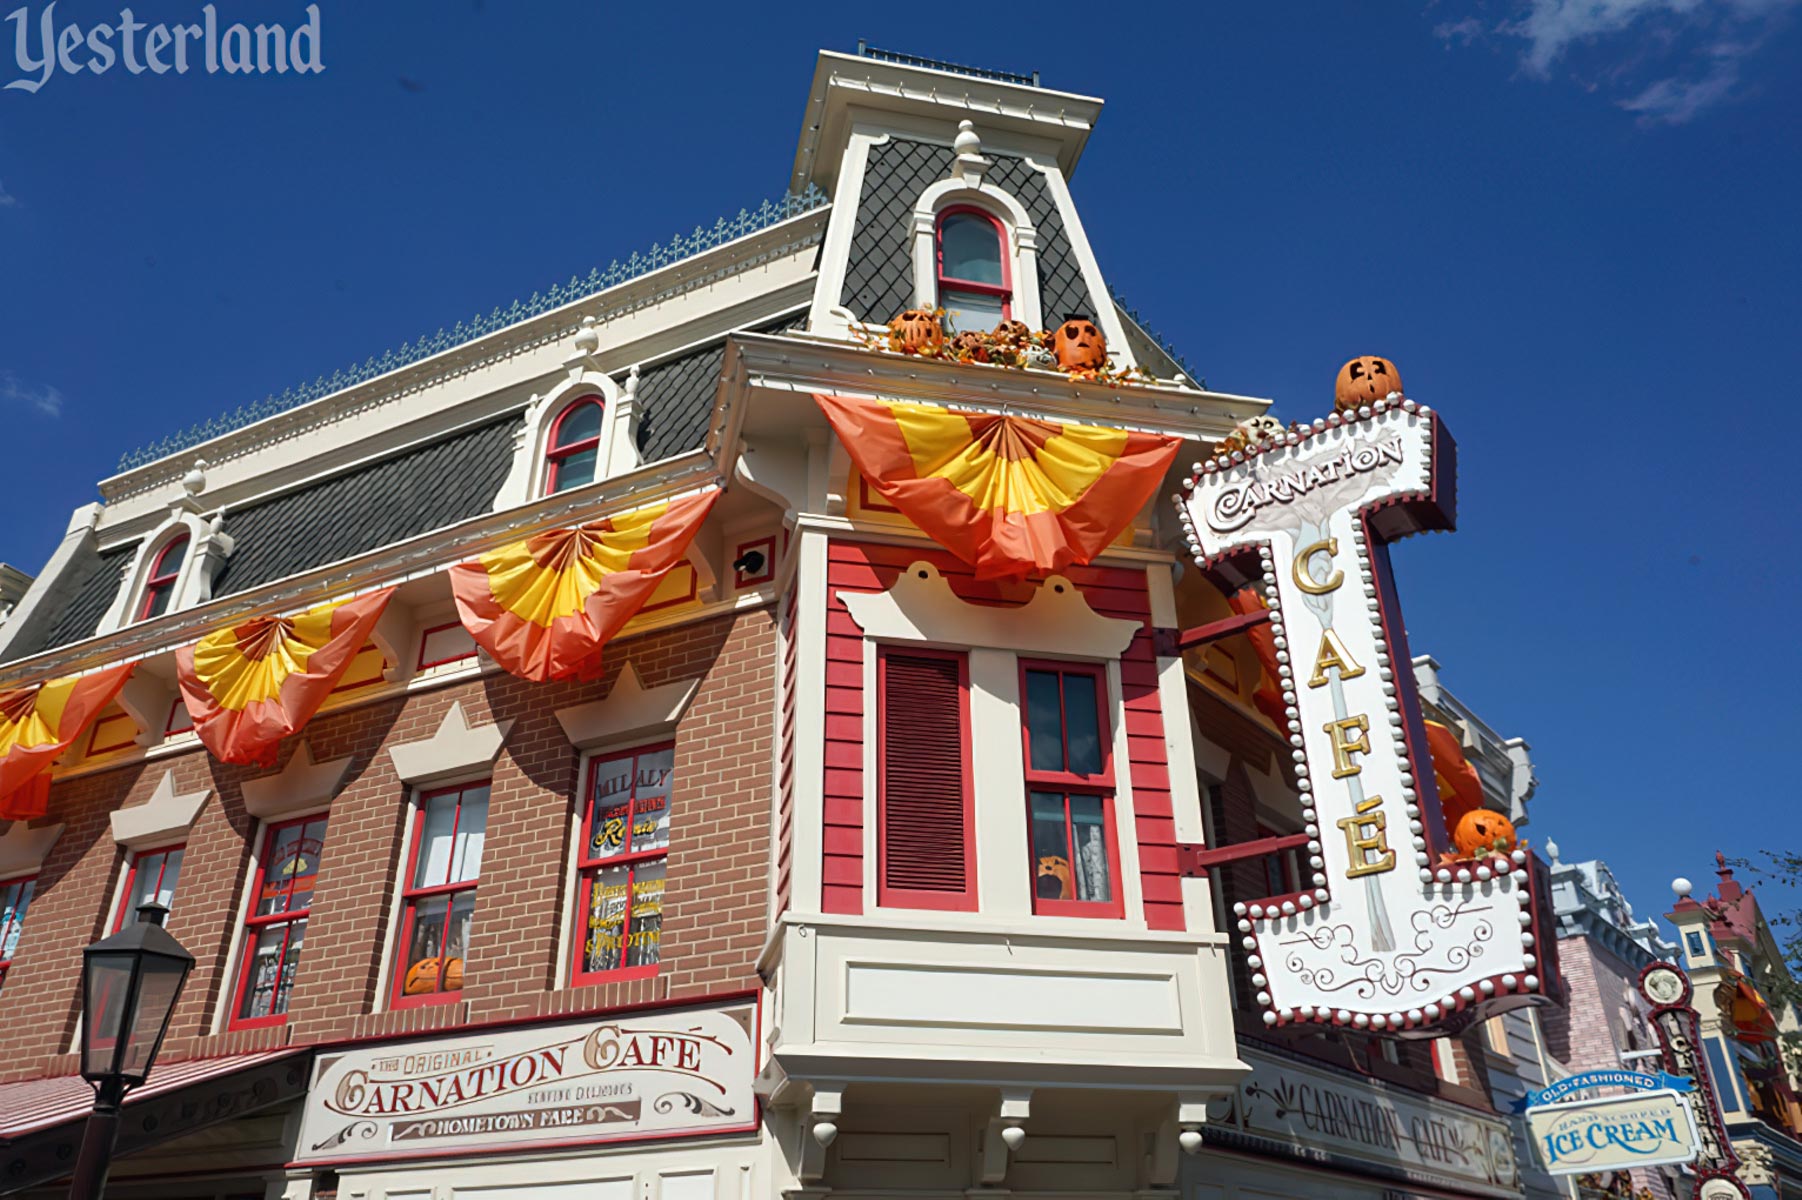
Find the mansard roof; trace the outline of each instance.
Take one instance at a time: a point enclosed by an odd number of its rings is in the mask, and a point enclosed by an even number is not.
[[[952,174],[957,155],[951,146],[895,136],[871,149],[860,198],[843,295],[845,308],[864,321],[885,322],[914,303],[910,215],[923,190]],[[1018,156],[990,153],[994,163],[988,178],[1021,200],[1038,233],[1038,256],[1041,308],[1048,324],[1076,311],[1094,315],[1094,306],[1058,207],[1043,174]]]
[[[116,598],[126,569],[136,553],[139,543],[135,541],[103,552],[90,547],[84,548],[63,573],[59,584],[60,602],[50,608],[50,618],[12,643],[7,649],[4,660],[11,661],[88,638],[95,634],[101,620]]]

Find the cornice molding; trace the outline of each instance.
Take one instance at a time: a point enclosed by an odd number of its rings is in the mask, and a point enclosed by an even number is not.
[[[956,363],[871,349],[849,342],[799,335],[774,336],[740,332],[732,335],[727,344],[727,370],[732,387],[803,393],[828,392],[840,395],[952,405],[982,411],[1028,413],[1062,421],[1074,421],[1212,442],[1226,436],[1240,420],[1263,413],[1271,402],[1259,398],[1181,388],[1123,385],[1118,387],[1072,379],[1062,372]]]

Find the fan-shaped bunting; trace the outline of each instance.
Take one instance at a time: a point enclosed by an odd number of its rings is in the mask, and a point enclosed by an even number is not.
[[[921,529],[975,568],[978,578],[1013,578],[1089,562],[1120,534],[1156,490],[1181,444],[1176,438],[1091,425],[1063,424],[1023,416],[956,411],[936,405],[816,395],[816,399],[866,481]]]
[[[451,568],[450,577],[462,624],[476,642],[510,673],[535,681],[598,676],[602,647],[638,611],[684,554],[719,494],[715,488],[697,494],[654,504],[594,523],[544,532]]]
[[[80,736],[117,694],[134,668],[129,663],[80,676],[66,677],[0,694],[0,819],[26,819],[46,815],[49,777],[46,773],[55,757]]]
[[[260,617],[220,630],[177,652],[177,673],[182,695],[200,740],[218,760],[231,763],[273,766],[281,739],[302,729],[342,677],[380,618],[394,589],[388,588],[311,609],[294,617]]]
[[[1484,799],[1481,781],[1474,767],[1468,760],[1456,735],[1442,723],[1428,719],[1424,721],[1427,742],[1447,829],[1454,828],[1464,815],[1483,806]]]

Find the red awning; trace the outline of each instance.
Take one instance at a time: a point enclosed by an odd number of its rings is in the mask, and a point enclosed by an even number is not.
[[[77,1074],[0,1084],[0,1144],[9,1143],[25,1135],[86,1115],[94,1105],[94,1089]],[[154,1067],[149,1082],[126,1095],[125,1108],[156,1095],[229,1074],[265,1062],[307,1052],[303,1049],[284,1048],[263,1052],[183,1061]]]

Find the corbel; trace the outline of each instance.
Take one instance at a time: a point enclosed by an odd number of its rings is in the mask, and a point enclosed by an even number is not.
[[[989,1119],[982,1149],[981,1182],[987,1186],[1003,1183],[1008,1169],[1010,1156],[1024,1143],[1026,1132],[1023,1126],[1030,1115],[1031,1090],[1003,1089],[997,1115]]]
[[[189,599],[190,604],[205,603],[212,598],[213,581],[235,549],[235,540],[223,530],[227,513],[222,507],[206,524],[203,532],[193,542],[193,573]]]
[[[801,1148],[801,1160],[797,1175],[804,1183],[816,1183],[824,1177],[826,1152],[838,1135],[843,1104],[844,1088],[843,1083],[816,1083],[813,1087]]]

